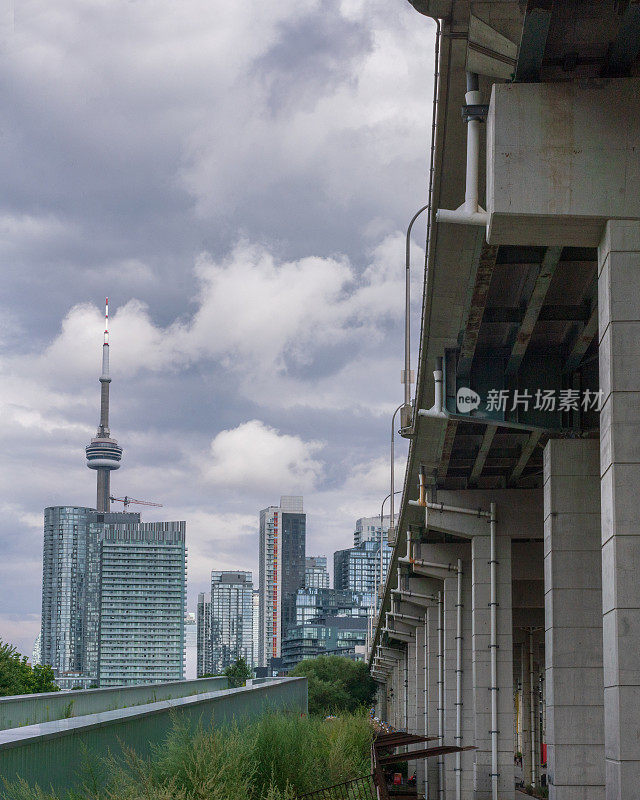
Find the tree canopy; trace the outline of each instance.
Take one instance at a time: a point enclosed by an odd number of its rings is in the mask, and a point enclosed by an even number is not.
[[[54,682],[54,676],[52,668],[47,665],[36,665],[32,667],[28,664],[27,657],[20,655],[15,647],[0,640],[0,696],[6,696],[57,691],[58,687]]]
[[[376,692],[376,685],[369,673],[367,665],[363,662],[332,655],[303,660],[288,674],[294,677],[308,677],[309,713],[314,714],[326,714],[343,711],[353,711],[362,706],[370,706],[374,700]]]
[[[251,669],[244,658],[240,657],[234,664],[229,666],[224,670],[224,674],[227,678],[229,688],[237,688],[245,685],[246,681],[252,677],[253,673]]]

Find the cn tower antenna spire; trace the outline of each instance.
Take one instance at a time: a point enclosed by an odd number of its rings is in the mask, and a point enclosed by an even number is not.
[[[109,378],[109,330],[108,326],[109,322],[109,302],[108,297],[105,300],[105,326],[103,344],[103,352],[102,375],[103,378]]]
[[[122,455],[122,449],[115,440],[111,438],[109,426],[109,391],[111,380],[109,369],[109,331],[108,296],[105,302],[105,324],[102,355],[102,372],[99,379],[101,386],[101,400],[100,421],[96,435],[85,449],[88,467],[97,471],[97,511],[102,512],[110,512],[110,472],[119,468]]]

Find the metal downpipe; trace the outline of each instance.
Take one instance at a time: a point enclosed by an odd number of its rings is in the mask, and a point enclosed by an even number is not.
[[[463,673],[462,664],[462,610],[463,606],[462,599],[462,560],[458,558],[457,567],[457,590],[456,613],[456,729],[455,742],[458,747],[462,746],[462,709],[463,705],[462,696],[462,677]],[[461,800],[461,753],[457,751],[455,768],[456,774],[456,800]]]
[[[408,734],[408,660],[409,656],[408,651],[408,645],[405,652],[404,665],[404,718],[405,730]]]
[[[529,630],[529,682],[530,704],[530,724],[531,754],[531,769],[532,785],[536,786],[537,780],[536,757],[536,718],[535,707],[534,674],[533,630]]]
[[[428,607],[425,614],[424,631],[424,717],[423,724],[424,730],[423,732],[426,737],[428,734],[428,715],[429,693],[429,649],[428,638],[430,615],[430,610]],[[429,794],[428,787],[429,783],[428,772],[428,767],[425,760],[424,766],[425,798],[428,798]]]
[[[439,591],[438,596],[438,712],[438,741],[440,746],[444,746],[444,724],[445,710],[444,705],[445,701],[444,692],[444,639],[443,620],[444,614],[443,593]],[[444,800],[444,760],[443,756],[438,756],[438,794],[439,800]]]
[[[494,501],[490,505],[490,646],[490,661],[491,683],[490,689],[491,697],[491,773],[492,800],[498,800],[498,701],[497,670],[497,569],[496,546],[496,507]]]

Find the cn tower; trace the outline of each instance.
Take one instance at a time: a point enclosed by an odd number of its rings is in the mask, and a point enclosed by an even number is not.
[[[98,512],[110,512],[110,472],[119,468],[123,450],[114,439],[110,438],[109,419],[109,385],[111,381],[109,373],[109,344],[108,321],[108,298],[106,298],[105,319],[105,326],[102,357],[102,373],[99,379],[101,386],[101,406],[100,421],[96,435],[86,449],[86,463],[89,468],[97,471],[97,503],[96,507]]]

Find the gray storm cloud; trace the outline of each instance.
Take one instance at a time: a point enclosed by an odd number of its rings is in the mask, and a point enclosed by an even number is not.
[[[108,293],[112,303],[112,430],[126,450],[114,490],[165,504],[144,517],[188,520],[190,606],[212,568],[256,568],[257,511],[286,493],[304,492],[309,518],[309,550],[328,554],[349,544],[355,518],[376,512],[387,485],[388,412],[401,400],[403,226],[426,196],[426,155],[433,68],[433,26],[406,3],[390,4],[384,0],[282,0],[277,3],[146,0],[60,0],[54,4],[38,1],[16,4],[14,24],[0,27],[0,90],[4,99],[0,160],[4,191],[0,207],[0,249],[4,270],[0,334],[1,403],[0,635],[29,653],[39,626],[43,507],[52,504],[94,502],[94,476],[84,467],[83,448],[97,423],[102,298]],[[414,252],[416,304],[423,260],[418,232]]]

